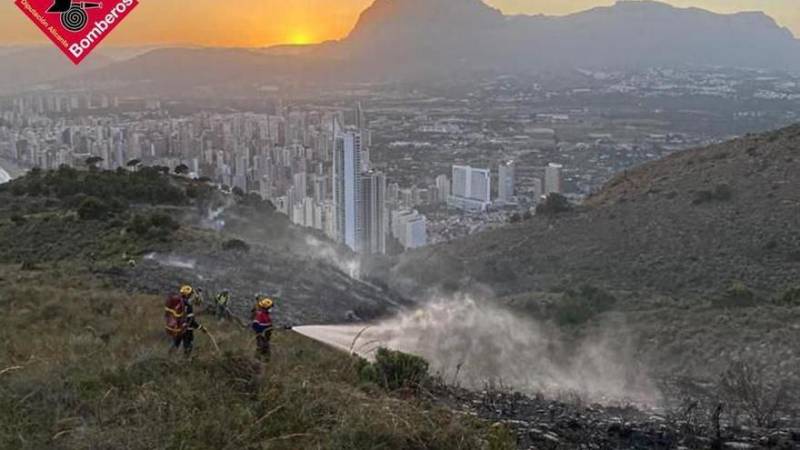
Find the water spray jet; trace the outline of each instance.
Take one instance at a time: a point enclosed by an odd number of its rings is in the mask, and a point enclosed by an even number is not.
[[[653,406],[659,402],[660,394],[642,368],[629,358],[626,346],[617,340],[594,334],[578,339],[570,339],[556,327],[516,314],[511,311],[491,305],[488,301],[479,302],[467,297],[453,299],[434,301],[416,310],[404,312],[395,317],[377,323],[322,326],[303,326],[293,328],[298,333],[346,352],[372,360],[377,349],[382,347],[417,355],[426,359],[435,373],[468,388],[480,389],[487,385],[501,385],[525,393],[543,393],[554,397],[565,392],[573,392],[593,401],[608,403],[621,401]]]

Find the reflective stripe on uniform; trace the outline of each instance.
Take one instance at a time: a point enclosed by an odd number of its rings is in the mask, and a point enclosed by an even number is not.
[[[171,314],[175,317],[182,317],[183,315],[183,313],[179,313],[179,312],[173,309],[171,309],[167,307],[165,307],[165,311]]]

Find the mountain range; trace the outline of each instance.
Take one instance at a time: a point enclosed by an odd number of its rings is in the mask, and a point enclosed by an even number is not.
[[[439,70],[480,70],[504,72],[524,72],[581,67],[623,69],[655,66],[712,65],[776,68],[798,67],[799,44],[790,31],[777,25],[774,20],[759,11],[725,15],[694,8],[684,9],[653,1],[621,1],[611,7],[600,7],[568,16],[506,16],[478,0],[377,0],[362,15],[351,34],[331,50],[355,60],[370,61],[381,68],[409,73],[435,72]]]
[[[160,48],[119,62],[100,61],[90,72],[68,78],[76,82],[121,82],[140,86],[142,91],[172,93],[200,87],[237,87],[296,81],[323,82],[409,80],[497,73],[501,74],[549,72],[585,68],[603,70],[619,70],[651,67],[718,66],[793,70],[800,68],[800,42],[791,33],[762,12],[719,14],[696,8],[680,8],[654,1],[620,1],[613,6],[596,8],[567,16],[520,15],[508,16],[478,0],[377,0],[360,15],[354,29],[343,39],[310,46],[279,46],[265,49],[177,48]],[[22,65],[14,64],[0,69],[0,80],[12,78]],[[63,71],[51,70],[54,75],[63,75]]]

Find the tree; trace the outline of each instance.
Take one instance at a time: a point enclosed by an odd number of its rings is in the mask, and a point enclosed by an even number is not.
[[[745,361],[734,361],[722,375],[720,382],[720,389],[722,395],[734,409],[738,409],[746,414],[759,426],[770,426],[776,416],[782,409],[786,400],[787,386],[783,383],[776,383],[771,381],[765,367],[755,365]]]
[[[177,166],[176,166],[174,170],[174,173],[178,175],[186,175],[190,173],[190,168],[185,164],[181,164]]]
[[[103,158],[96,156],[91,156],[86,158],[84,162],[87,167],[91,168],[95,168],[96,165],[104,160]]]
[[[109,212],[109,207],[98,198],[89,196],[83,199],[80,204],[77,211],[79,217],[83,220],[101,220],[108,216]]]

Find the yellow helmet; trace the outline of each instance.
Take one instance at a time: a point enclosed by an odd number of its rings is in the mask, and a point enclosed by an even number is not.
[[[193,292],[193,288],[189,285],[185,285],[180,288],[180,294],[185,297],[186,297],[190,296]]]
[[[262,298],[258,303],[258,307],[264,309],[269,309],[273,307],[274,303],[272,299],[268,298]]]

